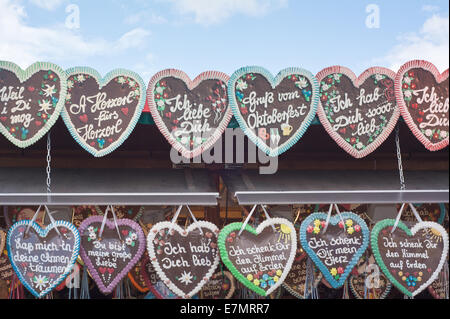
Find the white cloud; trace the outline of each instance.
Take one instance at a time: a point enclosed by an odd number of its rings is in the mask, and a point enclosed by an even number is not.
[[[66,60],[73,61],[74,59],[95,56],[109,55],[117,52],[117,50],[126,50],[131,48],[135,48],[143,44],[150,33],[142,28],[137,28],[126,33],[116,41],[107,41],[102,38],[85,38],[78,32],[67,29],[64,25],[55,25],[52,27],[37,27],[29,26],[26,22],[27,15],[24,7],[16,4],[11,0],[0,0],[0,37],[1,41],[0,50],[0,60],[11,61],[24,68],[37,61],[57,61]]]
[[[56,9],[59,5],[60,6],[63,1],[64,0],[30,0],[30,2],[39,7],[44,8],[42,9],[52,10]]]
[[[131,48],[135,48],[140,46],[145,43],[145,41],[150,34],[150,32],[144,29],[140,28],[136,28],[126,33],[118,40],[116,44],[116,48],[119,50],[125,50]]]
[[[143,22],[146,22],[152,24],[162,24],[167,23],[167,19],[160,15],[153,13],[148,13],[146,10],[145,12],[141,12],[127,16],[124,22],[131,25],[136,24]]]
[[[440,8],[438,6],[432,5],[423,5],[422,7],[422,11],[429,12],[435,12],[439,11]]]
[[[403,34],[398,37],[398,44],[388,52],[386,56],[375,61],[387,64],[392,70],[397,71],[401,65],[410,60],[417,59],[427,60],[433,63],[441,72],[449,67],[449,17],[445,17],[435,14],[432,17],[428,18],[418,32]]]
[[[260,16],[264,15],[274,8],[287,5],[287,0],[169,0],[173,5],[177,12],[183,15],[194,15],[194,22],[205,25],[217,24],[225,20],[235,14],[243,14],[253,16]]]

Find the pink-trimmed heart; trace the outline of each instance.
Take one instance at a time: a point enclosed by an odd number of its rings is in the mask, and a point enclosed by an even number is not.
[[[228,101],[227,84],[230,78],[226,74],[214,71],[203,72],[192,81],[185,73],[179,70],[169,69],[158,73],[150,80],[147,92],[148,104],[152,115],[159,129],[172,146],[186,158],[193,158],[212,147],[225,130],[232,116]]]
[[[155,224],[149,232],[147,238],[147,249],[153,265],[158,275],[171,291],[182,298],[191,298],[202,288],[213,274],[218,265],[219,259],[218,249],[210,245],[217,243],[218,228],[214,224],[204,221],[200,221],[190,225],[186,230],[175,224],[168,222],[162,222]]]
[[[62,282],[70,273],[75,263],[79,253],[80,245],[80,236],[78,231],[74,225],[65,221],[59,220],[49,225],[44,230],[36,223],[29,220],[22,220],[12,225],[8,232],[6,246],[7,244],[8,256],[13,268],[22,284],[37,298],[41,298],[48,294]],[[66,233],[56,232],[64,228],[67,230]],[[21,228],[26,228],[25,232],[20,231]]]
[[[93,216],[84,220],[79,227],[81,238],[81,245],[80,254],[91,275],[102,293],[106,294],[110,294],[116,286],[127,274],[134,265],[138,262],[145,250],[145,237],[140,225],[130,219],[116,219],[120,234],[124,230],[128,230],[128,235],[119,237],[115,225],[113,221],[107,220],[101,238],[99,234],[104,216]]]
[[[32,65],[24,71],[18,65],[8,62],[0,61],[0,92],[1,98],[0,113],[2,116],[0,122],[0,132],[10,141],[18,147],[25,148],[35,143],[47,133],[54,124],[58,118],[64,105],[64,101],[66,93],[66,74],[60,67],[50,63],[36,63]]]
[[[320,85],[320,101],[317,113],[322,124],[331,137],[335,140],[338,145],[355,158],[363,158],[377,149],[387,138],[395,127],[400,115],[400,111],[395,98],[394,85],[395,73],[389,69],[378,67],[374,67],[367,70],[358,77],[349,69],[341,66],[332,66],[321,71],[316,75]]]
[[[410,129],[419,141],[430,151],[436,151],[445,148],[449,143],[449,68],[441,74],[435,66],[430,62],[419,60],[414,60],[406,63],[401,67],[396,76],[395,81],[397,103],[399,104],[401,113]]]
[[[438,276],[446,260],[448,249],[448,235],[445,229],[440,225],[434,222],[420,222],[416,224],[410,229],[400,220],[397,227],[392,233],[395,220],[391,219],[386,219],[377,223],[374,227],[371,234],[371,245],[376,262],[392,284],[393,284],[404,294],[410,296],[415,296],[429,286]]]
[[[79,67],[67,70],[67,93],[64,110],[62,112],[63,119],[72,136],[83,148],[96,157],[101,157],[107,155],[116,149],[128,138],[138,121],[145,104],[145,86],[139,75],[133,72],[120,69],[112,71],[103,78],[97,71],[84,67]]]

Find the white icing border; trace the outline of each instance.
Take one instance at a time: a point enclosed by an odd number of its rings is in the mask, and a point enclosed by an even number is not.
[[[176,231],[180,234],[185,237],[193,230],[199,227],[208,229],[214,233],[218,240],[219,229],[215,224],[205,221],[197,221],[196,223],[192,223],[186,230],[182,228],[177,224],[166,221],[163,222],[160,222],[154,225],[149,232],[147,238],[147,248],[151,262],[158,274],[158,275],[167,287],[178,296],[186,299],[192,297],[200,291],[203,286],[207,283],[213,274],[214,274],[219,263],[219,251],[218,246],[216,256],[211,267],[207,273],[197,285],[195,288],[186,294],[181,290],[166,276],[164,271],[161,268],[156,257],[153,241],[156,235],[160,230],[169,229]],[[186,235],[182,234],[186,232]]]

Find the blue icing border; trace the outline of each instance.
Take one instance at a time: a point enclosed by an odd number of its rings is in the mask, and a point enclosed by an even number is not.
[[[87,67],[75,67],[67,70],[66,71],[67,80],[73,75],[81,73],[88,74],[95,78],[95,79],[99,85],[100,89],[109,83],[113,78],[120,76],[125,76],[133,78],[137,82],[138,82],[141,88],[141,94],[139,102],[136,108],[136,111],[127,127],[120,136],[120,138],[107,147],[99,151],[92,147],[84,141],[81,140],[66,110],[65,101],[61,114],[63,120],[71,135],[81,147],[96,157],[102,157],[108,155],[122,145],[133,131],[140,118],[146,102],[146,86],[140,76],[135,72],[124,69],[116,69],[109,72],[102,78],[101,74],[93,68]]]
[[[362,245],[354,255],[353,257],[338,280],[335,279],[330,273],[328,269],[317,256],[307,243],[306,238],[306,229],[315,219],[326,220],[328,214],[322,213],[314,213],[308,216],[301,224],[299,232],[299,236],[302,247],[316,265],[333,288],[338,288],[343,286],[349,275],[356,264],[369,245],[369,240],[370,232],[368,227],[364,220],[357,215],[351,212],[343,212],[341,215],[343,219],[350,218],[356,221],[361,226],[361,230],[363,237],[363,241]],[[330,218],[329,224],[335,225],[341,221],[340,215],[335,215]]]
[[[270,156],[277,156],[283,153],[298,142],[315,118],[317,111],[319,99],[319,84],[317,78],[310,72],[304,69],[296,67],[292,67],[281,70],[275,77],[267,70],[265,68],[257,66],[248,66],[239,69],[232,74],[228,83],[228,93],[229,101],[233,114],[239,125],[249,139],[260,149]],[[273,89],[287,76],[297,74],[307,77],[312,86],[311,107],[301,126],[297,130],[293,136],[280,146],[274,149],[266,145],[253,131],[248,128],[246,123],[240,112],[235,93],[235,84],[240,77],[248,73],[257,73],[263,75],[271,84]]]
[[[9,259],[14,271],[23,285],[37,298],[41,298],[48,294],[55,288],[69,275],[73,268],[75,264],[79,254],[81,239],[79,232],[75,225],[66,221],[61,220],[55,221],[55,223],[50,225],[44,229],[40,227],[40,225],[35,222],[31,222],[30,220],[22,220],[12,225],[8,232],[6,243],[8,255]],[[71,258],[70,263],[70,267],[66,267],[66,271],[61,275],[60,274],[60,279],[39,294],[34,288],[30,286],[16,266],[14,261],[13,261],[11,249],[11,236],[13,231],[17,228],[21,226],[27,226],[31,225],[39,235],[39,236],[44,237],[48,234],[49,231],[59,226],[63,226],[71,230],[75,237],[74,251]]]

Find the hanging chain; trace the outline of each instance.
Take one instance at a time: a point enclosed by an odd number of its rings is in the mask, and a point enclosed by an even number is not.
[[[399,135],[400,128],[398,125],[396,128],[396,134],[395,138],[397,155],[398,163],[399,174],[400,180],[400,186],[401,190],[405,190],[406,188],[403,171],[402,159],[400,146],[400,142]]]
[[[46,182],[47,186],[47,194],[50,194],[51,192],[51,137],[50,132],[48,132],[47,139],[47,166],[46,170],[47,176]]]

